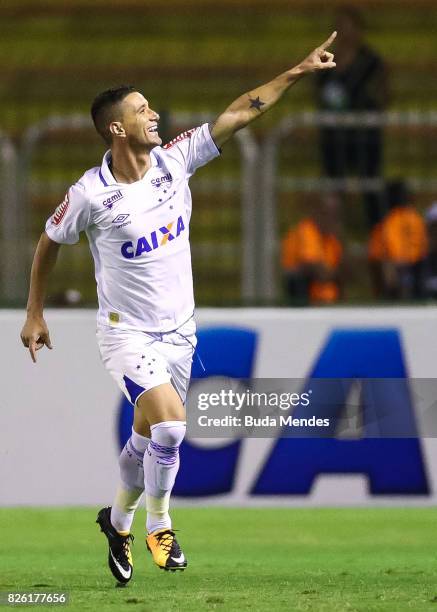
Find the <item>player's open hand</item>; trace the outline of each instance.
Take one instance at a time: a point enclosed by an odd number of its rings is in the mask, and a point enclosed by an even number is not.
[[[52,350],[52,346],[47,325],[43,317],[28,317],[24,325],[20,335],[24,346],[28,348],[33,362],[36,363],[36,352],[44,346]]]
[[[305,73],[311,73],[319,70],[323,70],[335,68],[336,64],[334,61],[334,54],[327,50],[331,45],[337,36],[337,32],[335,30],[328,39],[323,44],[318,47],[301,63],[301,67],[304,69]]]

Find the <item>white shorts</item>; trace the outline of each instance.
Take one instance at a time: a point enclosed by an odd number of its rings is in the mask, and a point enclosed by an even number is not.
[[[193,317],[176,330],[168,333],[153,333],[131,330],[123,330],[108,326],[99,326],[97,330],[97,339],[102,361],[105,367],[115,380],[129,401],[135,405],[141,394],[161,384],[171,382],[185,404],[191,373],[192,360],[197,340],[195,335],[196,327]]]

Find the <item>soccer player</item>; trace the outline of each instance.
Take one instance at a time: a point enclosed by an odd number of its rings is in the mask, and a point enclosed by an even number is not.
[[[97,520],[109,543],[108,564],[115,578],[125,584],[132,578],[131,529],[134,513],[144,491],[147,512],[146,543],[155,563],[164,570],[183,570],[188,563],[176,540],[169,514],[169,499],[179,467],[179,447],[185,435],[185,401],[196,342],[193,315],[194,306],[189,234],[189,224],[192,208],[188,180],[196,169],[218,156],[220,149],[232,135],[271,108],[293,84],[306,74],[335,67],[333,54],[327,50],[336,36],[335,32],[299,64],[269,82],[239,97],[214,122],[185,132],[163,147],[158,131],[159,117],[142,94],[134,88],[125,86],[103,92],[93,102],[91,112],[95,127],[109,148],[100,166],[88,170],[70,189],[47,223],[36,250],[32,266],[26,321],[21,333],[22,342],[29,349],[32,360],[36,363],[36,352],[44,346],[52,347],[43,312],[48,276],[55,263],[60,244],[75,244],[85,230],[94,260],[99,307],[97,318],[97,337],[103,364],[135,407],[132,434],[119,457],[120,477],[113,504],[99,512]]]

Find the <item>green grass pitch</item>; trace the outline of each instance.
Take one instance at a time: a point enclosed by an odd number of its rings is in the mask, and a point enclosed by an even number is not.
[[[184,573],[166,573],[154,566],[144,544],[142,529],[145,513],[138,511],[134,527],[134,576],[127,588],[115,588],[115,582],[106,566],[106,540],[94,523],[97,509],[0,509],[0,591],[69,591],[71,603],[64,609],[81,611],[184,612],[204,610],[241,611],[361,611],[437,610],[437,530],[435,510],[430,508],[414,509],[294,509],[284,508],[264,509],[204,508],[174,508],[173,518],[180,542],[189,561],[189,568]]]

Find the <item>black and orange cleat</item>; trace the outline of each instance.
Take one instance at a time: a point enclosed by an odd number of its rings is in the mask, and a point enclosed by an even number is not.
[[[119,583],[125,584],[129,582],[132,577],[133,571],[133,563],[130,545],[134,538],[133,534],[123,534],[118,532],[112,525],[110,519],[111,507],[101,508],[98,514],[96,522],[100,525],[101,530],[107,537],[109,547],[108,558],[108,565],[113,575]]]
[[[148,549],[151,553],[154,561],[159,568],[169,571],[184,570],[187,566],[187,561],[177,541],[173,530],[165,528],[154,532],[147,535],[146,540],[146,544]]]

